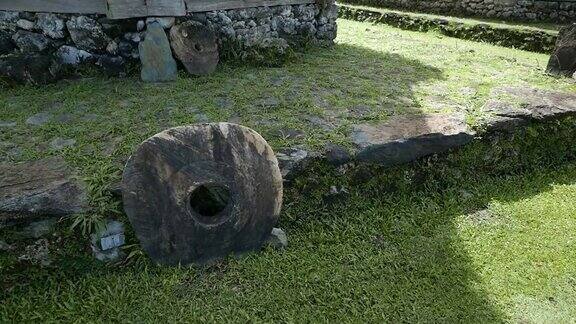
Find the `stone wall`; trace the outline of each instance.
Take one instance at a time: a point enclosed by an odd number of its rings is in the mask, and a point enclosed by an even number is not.
[[[477,16],[491,18],[497,18],[509,20],[542,21],[557,22],[568,22],[576,20],[576,2],[545,1],[527,0],[343,0],[342,2],[346,3],[415,11],[431,13],[449,14],[460,16]]]
[[[292,5],[216,11],[190,14],[186,17],[111,20],[101,15],[78,15],[0,11],[0,74],[21,82],[40,83],[47,83],[61,71],[61,67],[76,66],[82,63],[90,63],[102,68],[108,75],[121,75],[126,73],[126,65],[130,62],[138,62],[139,56],[138,44],[144,39],[147,24],[156,20],[167,30],[175,24],[188,20],[195,20],[213,30],[217,36],[222,59],[231,58],[245,60],[272,60],[294,49],[308,45],[331,45],[336,35],[336,20],[339,10],[333,3],[321,8],[315,4]],[[34,70],[50,70],[50,75],[44,74],[33,80]]]

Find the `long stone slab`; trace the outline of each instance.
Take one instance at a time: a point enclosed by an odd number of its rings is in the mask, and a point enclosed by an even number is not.
[[[433,114],[435,115],[418,115],[396,116],[383,123],[375,124],[362,124],[354,126],[351,137],[352,141],[359,149],[356,155],[357,160],[361,161],[377,163],[382,165],[389,166],[410,162],[425,156],[445,152],[450,149],[462,146],[472,141],[475,133],[467,126],[464,115]]]
[[[503,87],[492,90],[491,97],[484,106],[483,111],[488,115],[481,122],[482,126],[487,132],[502,131],[509,132],[532,121],[544,121],[566,117],[572,115],[576,115],[576,94],[523,87]]]
[[[61,158],[52,157],[45,159],[17,164],[9,163],[0,164],[0,221],[7,221],[28,218],[39,215],[48,215],[61,216],[88,211],[88,203],[84,185]]]

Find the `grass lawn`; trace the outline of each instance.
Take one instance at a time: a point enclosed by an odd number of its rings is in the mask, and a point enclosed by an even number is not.
[[[386,171],[359,185],[328,171],[311,177],[316,190],[299,183],[288,189],[280,224],[290,238],[290,247],[283,251],[268,250],[239,259],[229,259],[206,268],[160,268],[143,258],[123,267],[108,267],[93,260],[79,234],[68,234],[69,222],[63,222],[59,231],[62,241],[51,252],[54,261],[50,267],[22,266],[11,253],[0,253],[0,321],[124,321],[149,322],[165,321],[396,322],[575,322],[576,316],[576,163],[552,165],[543,162],[521,172],[479,172],[466,166],[472,161],[464,159],[450,169],[419,165],[437,176],[418,182],[418,172],[408,167]],[[17,122],[17,126],[0,128],[0,159],[13,162],[60,154],[80,170],[91,186],[92,201],[99,214],[106,215],[116,208],[113,200],[101,191],[118,177],[124,160],[141,140],[167,127],[201,121],[236,121],[260,131],[275,149],[299,145],[318,150],[328,142],[350,145],[348,137],[351,125],[368,120],[381,120],[397,114],[458,111],[466,113],[473,125],[492,88],[502,85],[521,85],[576,92],[576,84],[543,75],[547,56],[421,33],[340,20],[338,44],[332,49],[311,51],[282,68],[255,68],[224,65],[211,77],[187,78],[165,85],[142,84],[135,78],[108,80],[99,77],[67,81],[45,87],[4,87],[0,93],[0,122]],[[328,204],[320,196],[331,185],[345,183],[350,195]],[[76,139],[75,145],[58,152],[48,144],[55,138]],[[52,119],[41,126],[25,125],[26,118],[44,112]],[[12,234],[0,229],[0,237],[9,238]]]

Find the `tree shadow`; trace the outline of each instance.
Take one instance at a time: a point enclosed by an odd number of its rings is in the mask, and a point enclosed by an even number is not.
[[[511,220],[489,209],[493,203],[514,203],[552,190],[555,185],[576,184],[576,170],[573,163],[576,158],[576,148],[559,151],[557,143],[576,136],[576,129],[568,124],[558,128],[554,139],[539,140],[524,130],[509,138],[487,138],[457,152],[423,159],[409,165],[387,168],[371,165],[360,165],[346,171],[344,175],[321,164],[306,174],[309,183],[314,185],[297,184],[288,190],[289,203],[282,225],[290,232],[325,233],[313,243],[318,247],[317,254],[325,253],[323,246],[333,237],[338,237],[338,244],[352,247],[342,250],[355,256],[353,265],[361,269],[354,274],[360,278],[347,288],[357,290],[361,297],[368,300],[372,308],[382,312],[380,316],[390,322],[499,322],[509,319],[489,296],[478,273],[481,269],[466,252],[459,226],[464,226],[480,233],[492,227],[509,226]],[[324,198],[330,186],[342,186],[348,189],[348,196],[332,197],[327,205]],[[336,261],[329,265],[334,269],[332,276],[336,276],[349,265]],[[364,314],[358,318],[365,321],[374,320],[375,313]],[[544,124],[536,128],[542,136],[550,132]]]

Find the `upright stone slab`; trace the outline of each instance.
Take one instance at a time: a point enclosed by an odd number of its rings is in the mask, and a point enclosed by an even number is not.
[[[420,115],[396,116],[385,122],[377,124],[362,124],[353,126],[352,139],[359,149],[356,156],[358,160],[389,166],[410,162],[422,157],[447,151],[447,150],[465,145],[473,140],[473,132],[468,128],[463,115],[456,115],[437,114],[433,115]]]
[[[576,71],[576,23],[572,24],[561,29],[556,44],[555,49],[549,60],[546,71],[550,74],[571,77]]]
[[[217,40],[216,36],[213,31],[199,23],[194,21],[189,21],[181,24],[173,26],[170,31],[171,45],[176,56],[190,74],[195,75],[205,75],[214,72],[217,66],[219,59]]]
[[[164,82],[175,81],[177,77],[177,66],[171,51],[169,42],[164,30],[158,22],[154,21],[147,25],[145,39],[139,45],[139,50],[142,66],[141,75],[141,79],[146,82]]]

